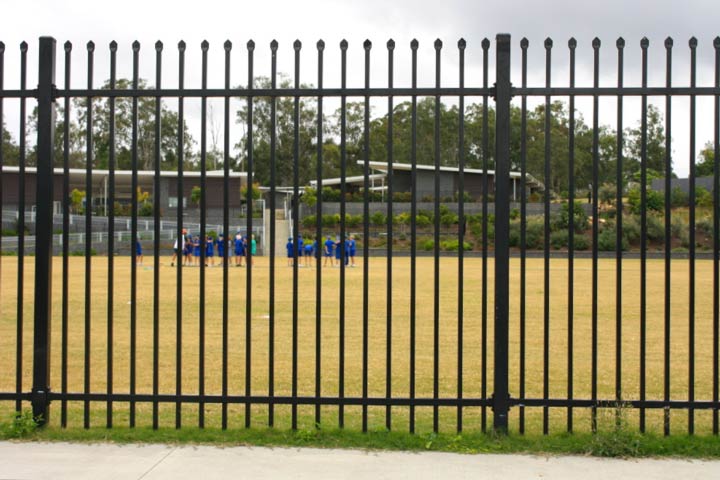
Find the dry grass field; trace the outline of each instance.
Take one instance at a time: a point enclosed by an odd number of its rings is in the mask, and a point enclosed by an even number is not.
[[[386,386],[386,292],[392,287],[392,395],[409,396],[410,322],[410,258],[394,258],[392,279],[386,278],[386,258],[369,258],[369,396],[384,397]],[[463,397],[482,396],[482,259],[465,259],[464,294]],[[440,258],[440,397],[457,396],[458,329],[458,261],[454,258]],[[623,399],[639,398],[640,359],[640,260],[628,259],[623,262],[622,369]],[[550,397],[563,398],[567,395],[568,329],[567,260],[553,259],[550,264]],[[671,398],[687,400],[689,383],[688,260],[672,261]],[[269,352],[269,258],[258,257],[252,270],[251,383],[253,396],[268,394]],[[589,398],[591,389],[591,259],[576,259],[574,273],[574,397]],[[647,264],[647,399],[663,399],[664,360],[664,262],[650,259]],[[539,399],[543,393],[543,259],[527,260],[526,363],[526,397]],[[598,398],[615,398],[615,260],[599,261],[598,360]],[[433,385],[433,258],[417,258],[416,371],[416,396],[431,397]],[[698,259],[696,266],[695,397],[712,400],[712,261]],[[106,393],[108,320],[108,257],[92,258],[90,378],[91,392]],[[321,387],[324,396],[338,396],[340,268],[322,269]],[[292,364],[292,272],[284,258],[277,258],[275,281],[275,395],[290,395]],[[113,339],[113,391],[128,392],[130,373],[130,258],[116,256],[114,270]],[[316,268],[300,268],[298,296],[298,394],[305,396],[315,395]],[[228,393],[245,394],[247,268],[229,268]],[[0,276],[0,391],[15,391],[18,258],[2,257]],[[346,268],[345,323],[345,396],[358,397],[362,392],[362,322],[363,268]],[[85,267],[83,257],[72,257],[69,264],[68,391],[82,393],[84,382]],[[205,301],[205,394],[221,394],[223,268],[206,268]],[[160,266],[159,331],[160,393],[175,394],[176,350],[176,273],[165,256]],[[153,372],[153,259],[147,255],[137,271],[137,393],[151,393]],[[183,268],[182,321],[183,393],[199,392],[199,267]],[[23,353],[23,391],[29,391],[31,384],[34,257],[24,258]],[[510,392],[516,397],[519,390],[519,305],[520,261],[511,259]],[[54,391],[60,390],[62,262],[56,256],[53,267],[52,383]],[[492,393],[493,343],[493,259],[488,259],[487,396]],[[408,407],[393,407],[393,428],[407,429]],[[565,408],[551,409],[551,431],[565,430]],[[465,409],[465,429],[477,429],[480,423],[480,408]],[[711,427],[711,411],[696,412],[696,432],[707,432]],[[442,408],[441,430],[454,430],[456,408]],[[384,407],[370,408],[370,429],[384,428]],[[262,426],[267,422],[267,405],[252,406],[252,425]],[[244,405],[230,405],[230,426],[243,426]],[[686,431],[687,411],[672,412],[673,431]],[[575,409],[575,429],[587,430],[590,425],[588,411]],[[161,425],[174,426],[174,404],[162,404]],[[418,408],[418,429],[429,428],[432,408]],[[219,425],[219,405],[207,405],[206,425]],[[337,407],[322,407],[323,423],[337,425]],[[197,406],[183,406],[183,424],[197,423]],[[92,406],[93,425],[104,425],[104,402]],[[312,425],[314,406],[299,407],[301,425]],[[662,411],[648,411],[649,429],[661,430]],[[539,429],[540,409],[527,409],[528,429]],[[289,425],[289,406],[277,406],[276,424]],[[346,426],[359,425],[359,407],[347,407]],[[81,424],[82,403],[70,403],[70,422]],[[115,403],[116,424],[126,424],[128,405]],[[150,405],[138,405],[138,424],[148,424]],[[510,413],[511,428],[517,429],[518,412],[516,407]],[[59,403],[52,404],[53,424],[59,420]],[[14,402],[3,402],[0,409],[10,412]],[[628,412],[628,419],[634,426],[638,412]]]

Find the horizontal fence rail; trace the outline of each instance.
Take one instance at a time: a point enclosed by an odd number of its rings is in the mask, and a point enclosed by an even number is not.
[[[665,40],[664,85],[649,85],[648,40],[641,40],[638,84],[629,83],[624,39],[602,49],[599,38],[581,48],[574,38],[560,48],[549,38],[540,46],[502,34],[479,45],[481,79],[466,80],[466,41],[447,49],[438,39],[432,46],[433,86],[418,86],[420,44],[410,43],[409,86],[398,86],[396,44],[363,43],[362,87],[348,87],[348,42],[341,42],[338,68],[326,68],[327,44],[292,44],[293,75],[278,73],[278,42],[271,42],[270,76],[256,76],[255,42],[244,45],[246,82],[232,77],[233,43],[222,44],[222,88],[208,88],[210,44],[201,43],[200,88],[186,88],[188,46],[182,41],[175,48],[177,88],[167,88],[166,51],[162,41],[141,53],[155,58],[152,85],[140,77],[141,44],[132,44],[132,75],[118,76],[117,43],[109,44],[109,78],[98,86],[95,43],[85,45],[84,89],[71,86],[72,44],[64,43],[57,62],[55,39],[40,38],[37,88],[27,89],[28,43],[21,44],[20,88],[5,89],[5,45],[0,42],[0,172],[1,251],[17,255],[0,259],[0,361],[9,366],[0,376],[0,407],[20,412],[29,401],[40,423],[169,427],[290,427],[336,425],[342,428],[423,431],[594,431],[627,423],[639,430],[719,434],[720,403],[720,39],[714,40],[713,82],[697,82],[697,40],[689,40],[689,85],[673,80],[674,40]],[[301,83],[302,54],[315,56],[316,86]],[[8,104],[19,107],[17,144],[4,123]],[[386,66],[386,85],[371,85],[371,69],[379,57]],[[457,83],[444,85],[443,56],[457,62]],[[673,129],[674,98],[687,103],[688,119]],[[700,122],[713,127],[704,149],[696,144]],[[78,208],[77,193],[91,206],[102,200],[105,215]],[[552,71],[558,57],[568,58],[562,83]],[[674,151],[673,134],[688,136],[687,152]],[[102,194],[92,180],[95,169],[108,173]],[[542,75],[527,67],[531,53],[543,61]],[[581,50],[593,57],[581,73],[575,56]],[[187,230],[204,241],[186,250]],[[608,69],[617,74],[612,86],[599,85]],[[212,231],[227,233],[226,242],[206,241]],[[138,182],[140,170],[152,171],[152,185]],[[189,170],[199,171],[199,181],[189,193]],[[170,215],[161,212],[172,190],[175,196]],[[577,73],[592,79],[592,86],[577,86]],[[221,183],[210,183],[209,170],[222,171]],[[689,172],[686,184],[672,180],[679,170]],[[700,176],[710,176],[712,189],[698,186]],[[130,181],[115,179],[119,170],[131,171]],[[59,421],[50,416],[52,402],[59,403]],[[97,244],[102,252],[126,252],[130,255],[94,255]],[[28,116],[27,101],[37,102],[37,112]],[[169,183],[161,183],[162,171],[173,170]],[[626,124],[631,113],[639,117],[638,127]],[[655,177],[663,178],[662,191],[651,187]],[[233,175],[243,179],[240,190],[230,182]],[[211,109],[221,104],[219,123]],[[330,75],[341,86],[326,87]],[[263,215],[234,215],[259,209]]]

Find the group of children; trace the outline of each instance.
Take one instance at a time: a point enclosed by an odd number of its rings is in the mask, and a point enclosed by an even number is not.
[[[320,248],[318,240],[305,242],[301,235],[298,235],[296,243],[291,236],[286,245],[288,266],[293,266],[294,259],[297,253],[298,263],[298,267],[304,266],[308,267],[312,266],[312,258],[315,258],[319,267],[321,257],[324,257],[323,266],[328,266],[328,261],[332,267],[340,266],[343,261],[346,266],[355,267],[356,243],[354,236],[351,235],[343,241],[338,236],[334,241],[329,234]]]
[[[238,231],[232,239],[226,238],[221,232],[215,240],[211,235],[206,235],[205,241],[201,241],[200,235],[193,236],[183,229],[181,239],[175,241],[173,254],[170,266],[174,266],[175,261],[181,257],[184,266],[199,266],[201,257],[201,248],[205,248],[205,266],[215,266],[215,256],[219,257],[219,266],[223,265],[226,248],[233,247],[235,262],[235,267],[242,267],[245,258],[248,264],[252,264],[252,257],[256,256],[257,244],[254,235],[244,236]],[[228,259],[232,251],[228,249]]]

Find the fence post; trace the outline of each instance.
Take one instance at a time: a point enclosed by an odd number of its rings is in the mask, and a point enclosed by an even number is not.
[[[53,247],[52,243],[53,221],[53,166],[55,111],[54,99],[55,77],[56,42],[53,37],[39,37],[38,98],[37,137],[36,246],[34,331],[32,406],[34,416],[41,425],[47,423],[49,416],[49,380],[50,366],[52,283],[52,263]]]
[[[510,34],[497,34],[496,39],[496,115],[495,166],[495,275],[494,296],[495,314],[494,337],[494,365],[493,424],[495,430],[506,432],[508,427],[509,395],[509,378],[508,359],[509,329],[509,221],[510,207],[509,203],[510,163],[510,110],[511,94],[510,71]]]

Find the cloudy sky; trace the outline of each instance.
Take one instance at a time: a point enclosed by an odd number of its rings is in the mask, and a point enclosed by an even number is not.
[[[325,86],[339,85],[339,41],[348,39],[348,85],[363,85],[363,40],[372,40],[371,86],[386,86],[387,77],[386,40],[395,39],[396,87],[409,84],[410,42],[414,37],[420,42],[419,59],[420,85],[431,85],[434,80],[434,40],[443,40],[442,81],[447,86],[457,85],[457,41],[461,38],[468,40],[466,85],[479,85],[482,80],[482,38],[493,40],[499,31],[513,35],[513,82],[519,84],[519,41],[523,37],[530,39],[529,83],[538,86],[544,85],[544,38],[554,38],[552,84],[567,85],[567,40],[574,36],[578,42],[578,85],[589,85],[592,80],[592,39],[597,36],[604,43],[601,52],[601,85],[612,86],[617,80],[615,40],[621,35],[627,42],[625,53],[625,85],[639,84],[640,40],[645,35],[650,41],[650,84],[661,85],[665,82],[665,55],[663,43],[668,35],[674,38],[673,81],[678,86],[689,84],[688,40],[692,35],[698,38],[698,84],[711,86],[714,81],[714,38],[720,34],[720,4],[717,0],[593,1],[558,0],[536,1],[506,0],[491,2],[464,0],[365,0],[361,2],[321,0],[288,0],[263,2],[164,0],[146,1],[29,0],[4,2],[0,19],[0,39],[6,46],[4,74],[5,88],[17,88],[19,80],[19,43],[24,40],[30,43],[28,81],[30,88],[35,84],[37,37],[50,34],[59,41],[59,61],[64,41],[73,42],[73,88],[86,87],[85,45],[90,39],[96,43],[94,82],[98,85],[109,76],[107,44],[112,40],[118,41],[119,76],[131,76],[131,42],[141,41],[141,77],[154,79],[154,42],[164,41],[163,84],[169,88],[177,85],[177,41],[187,41],[187,87],[199,86],[200,41],[210,41],[210,86],[222,86],[222,42],[233,41],[232,82],[236,85],[247,82],[247,40],[255,40],[255,75],[269,74],[269,42],[275,38],[280,43],[279,70],[289,73],[293,70],[292,42],[297,39],[303,41],[301,81],[317,85],[316,41],[325,40]],[[676,171],[686,171],[689,154],[688,132],[681,132],[689,121],[688,99],[673,99],[674,147]],[[698,99],[698,146],[712,139],[712,103]],[[626,127],[637,121],[638,99],[626,99]],[[614,125],[615,101],[601,105],[601,122]],[[12,102],[7,101],[6,120],[12,131]],[[587,120],[593,115],[582,100],[578,104]],[[65,63],[58,61],[58,83],[60,87]],[[662,107],[664,99],[649,99]]]

